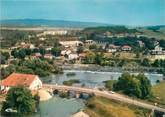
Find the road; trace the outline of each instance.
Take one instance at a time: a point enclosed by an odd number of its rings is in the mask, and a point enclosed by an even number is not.
[[[131,98],[124,96],[120,94],[116,93],[113,94],[107,91],[101,91],[97,89],[88,88],[82,87],[69,86],[61,85],[55,85],[47,84],[43,84],[43,88],[48,88],[62,90],[67,91],[71,91],[69,90],[74,91],[88,93],[93,93],[97,96],[101,96],[109,99],[112,99],[127,103],[135,105],[141,107],[148,109],[152,109],[151,110],[153,109],[158,111],[163,112],[165,113],[165,108],[160,108],[160,107],[145,103]]]

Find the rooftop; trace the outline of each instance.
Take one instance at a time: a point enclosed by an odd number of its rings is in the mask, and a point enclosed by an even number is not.
[[[6,78],[7,79],[2,80],[1,85],[6,86],[17,86],[21,85],[24,86],[28,86],[26,87],[30,86],[30,85],[35,79],[37,75],[27,74],[15,73],[13,73]]]

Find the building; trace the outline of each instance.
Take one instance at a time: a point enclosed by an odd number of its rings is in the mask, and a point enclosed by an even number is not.
[[[106,48],[107,52],[112,52],[110,53],[116,52],[119,48],[121,46],[115,46],[117,45],[110,44],[108,48],[107,49]]]
[[[66,47],[76,47],[80,45],[83,45],[83,42],[79,41],[62,41],[58,42],[63,46]]]
[[[79,60],[81,61],[85,59],[87,55],[85,54],[87,53],[81,53],[77,56],[79,56]]]
[[[151,54],[154,55],[165,55],[165,51],[163,51],[163,48],[158,45],[156,46],[155,46],[154,50],[151,51]]]
[[[46,35],[66,35],[67,34],[67,30],[53,30],[51,31],[44,31],[43,34]]]
[[[74,53],[72,53],[68,55],[68,59],[71,60],[78,59],[79,58],[78,54]]]
[[[32,59],[41,58],[43,56],[39,53],[34,53],[31,57]]]
[[[73,52],[70,50],[64,50],[62,51],[61,52],[62,57],[63,56],[71,54]]]
[[[145,45],[143,41],[138,41],[140,47],[144,47],[144,45]]]
[[[132,47],[127,45],[123,45],[125,46],[122,46],[121,50],[122,48],[122,51],[131,51],[132,49]]]
[[[66,30],[49,30],[45,31],[41,33],[37,34],[37,37],[39,37],[47,35],[65,35],[69,32]],[[44,39],[45,39],[45,38],[44,37]]]
[[[94,44],[95,44],[95,41],[91,40],[85,40],[85,44],[89,45]]]
[[[1,91],[8,91],[10,87],[20,86],[24,86],[30,89],[31,90],[37,90],[41,88],[42,87],[42,83],[38,76],[37,75],[27,74],[15,73],[13,73],[6,78],[7,79],[2,80],[0,84],[1,88]]]
[[[46,54],[45,53],[44,58],[49,59],[53,59],[53,55],[51,54]]]

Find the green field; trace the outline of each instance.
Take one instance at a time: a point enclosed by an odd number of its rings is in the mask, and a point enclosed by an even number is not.
[[[154,98],[155,97],[154,101],[155,101],[159,104],[163,105],[165,108],[165,81],[162,82],[154,86],[153,86],[152,90]]]
[[[137,29],[142,32],[143,32],[144,35],[147,35],[147,37],[161,39],[165,39],[165,28],[161,28],[157,31],[159,32],[155,32],[151,30],[144,28],[140,28],[142,29]]]
[[[90,99],[87,102],[87,109],[86,107],[85,112],[91,117],[148,117],[150,112],[149,111],[149,110],[144,109],[140,108],[130,105],[115,101],[100,97],[94,97]]]

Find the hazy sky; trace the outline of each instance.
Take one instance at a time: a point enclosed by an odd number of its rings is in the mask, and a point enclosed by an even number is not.
[[[1,19],[22,19],[26,18],[39,19],[50,19],[67,20],[80,21],[95,22],[99,22],[113,24],[137,25],[154,25],[165,24],[165,0],[0,0],[1,6]]]

